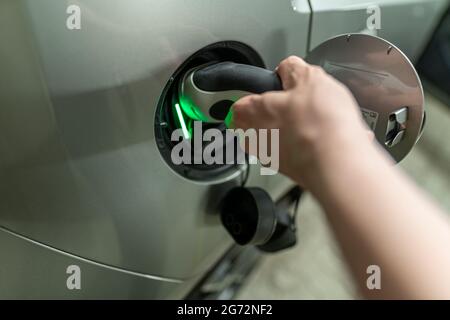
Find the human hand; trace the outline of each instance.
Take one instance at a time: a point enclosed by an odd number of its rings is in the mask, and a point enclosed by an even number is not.
[[[353,96],[345,86],[324,72],[322,68],[308,64],[299,57],[291,56],[281,62],[277,69],[283,85],[283,91],[246,96],[238,101],[233,105],[233,127],[246,130],[250,128],[259,129],[279,129],[280,139],[279,143],[280,161],[280,171],[307,188],[310,182],[322,167],[331,165],[335,157],[341,157],[344,150],[358,150],[363,145],[368,145],[369,139],[373,139],[373,135],[364,124],[357,104]],[[349,151],[349,158],[354,153]]]

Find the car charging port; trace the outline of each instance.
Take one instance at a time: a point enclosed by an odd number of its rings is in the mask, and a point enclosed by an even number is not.
[[[156,112],[154,125],[156,142],[159,150],[166,163],[177,173],[188,179],[197,181],[210,182],[223,180],[239,171],[242,165],[240,161],[226,161],[226,159],[221,163],[205,164],[203,160],[199,163],[188,163],[174,164],[171,157],[172,150],[179,142],[188,143],[192,160],[195,154],[203,154],[203,151],[210,142],[206,142],[202,139],[196,139],[198,135],[210,128],[219,129],[223,135],[223,156],[225,157],[227,148],[234,148],[233,153],[237,159],[241,154],[235,135],[231,138],[225,134],[227,126],[223,123],[207,123],[194,121],[195,116],[189,114],[181,107],[179,93],[179,85],[186,73],[193,68],[203,65],[228,61],[261,67],[265,67],[263,61],[254,49],[240,42],[226,41],[210,45],[198,51],[189,57],[173,74],[168,81],[159,100]],[[172,133],[178,129],[182,129],[182,136],[179,141],[172,141]],[[194,125],[201,128],[200,132],[194,129]],[[193,141],[201,141],[200,145],[193,143]]]

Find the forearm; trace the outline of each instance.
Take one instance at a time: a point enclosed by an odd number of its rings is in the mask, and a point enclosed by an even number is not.
[[[335,147],[332,153],[320,157],[319,169],[310,184],[311,191],[323,207],[344,253],[363,293],[368,297],[389,298],[450,298],[450,253],[447,245],[450,241],[450,229],[445,217],[393,164],[384,153],[362,141],[359,146],[343,144],[338,151]],[[369,265],[380,265],[382,278],[382,289],[369,291],[366,287],[367,269]]]

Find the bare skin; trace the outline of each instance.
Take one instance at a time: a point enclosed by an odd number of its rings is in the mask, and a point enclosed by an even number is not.
[[[366,298],[397,299],[450,299],[450,224],[444,213],[395,166],[388,155],[374,142],[363,121],[357,104],[349,90],[318,67],[309,65],[298,57],[289,57],[280,63],[277,71],[283,83],[284,91],[246,96],[233,105],[233,123],[235,127],[245,129],[280,128],[280,171],[311,192],[320,203],[326,213],[333,230],[362,293]],[[378,265],[381,269],[381,290],[368,290],[366,285],[367,275],[366,270],[369,265]]]

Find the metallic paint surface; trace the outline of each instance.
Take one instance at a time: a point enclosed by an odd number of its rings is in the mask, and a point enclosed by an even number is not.
[[[441,15],[448,5],[448,0],[378,0],[374,1],[362,0],[310,0],[313,12],[310,49],[314,48],[327,39],[340,34],[361,32],[376,35],[393,43],[399,47],[414,63],[420,55],[431,33],[438,22]],[[367,21],[372,14],[366,10],[372,5],[379,5],[381,16],[380,30],[368,30]]]
[[[222,226],[216,213],[219,200],[231,184],[214,185],[193,183],[175,174],[162,159],[154,140],[153,121],[159,96],[170,76],[185,59],[202,47],[223,40],[237,40],[252,46],[262,57],[269,68],[274,68],[279,61],[290,54],[305,56],[309,11],[294,11],[289,1],[275,2],[270,0],[226,1],[81,0],[76,2],[82,9],[82,29],[73,32],[66,28],[67,2],[56,0],[1,0],[0,7],[1,70],[0,77],[0,146],[2,156],[0,160],[0,226],[43,245],[98,263],[151,276],[187,280],[202,275],[219,259],[232,243]],[[0,241],[0,261],[7,261],[7,277],[18,277],[22,274],[43,287],[42,296],[65,296],[66,292],[58,272],[65,278],[65,259],[60,264],[56,252],[46,253],[44,247],[30,246],[13,241]],[[285,177],[262,177],[256,168],[250,172],[249,184],[265,188],[276,199],[292,185]],[[27,290],[22,282],[4,282],[2,272],[0,283],[19,296]],[[15,256],[32,257],[35,264],[53,271],[43,278],[39,267],[35,270]],[[155,291],[149,290],[150,297],[166,296]],[[109,284],[103,282],[101,290],[107,293]],[[45,282],[51,280],[57,283],[44,287]]]

